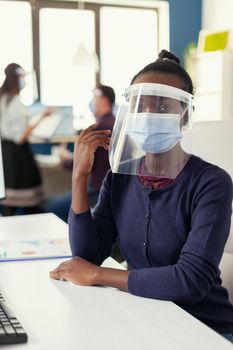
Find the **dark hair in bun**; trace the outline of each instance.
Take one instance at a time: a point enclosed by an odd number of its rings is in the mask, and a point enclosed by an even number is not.
[[[175,63],[180,64],[180,59],[174,54],[173,53],[166,50],[162,50],[159,54],[158,56],[158,60],[169,60],[174,62]]]
[[[180,61],[178,57],[174,54],[166,50],[162,50],[158,55],[158,59],[154,62],[151,63],[146,66],[135,75],[131,82],[131,85],[135,80],[136,78],[143,74],[151,72],[152,73],[158,73],[156,72],[167,74],[172,74],[176,76],[181,79],[184,83],[184,85],[183,89],[191,94],[193,94],[193,84],[191,79],[189,75],[184,68],[180,65]]]
[[[0,88],[0,97],[5,94],[6,94],[12,97],[17,94],[19,93],[19,75],[17,72],[18,69],[22,69],[23,68],[19,65],[15,63],[11,63],[6,67],[4,72],[5,72],[6,77],[1,87]]]

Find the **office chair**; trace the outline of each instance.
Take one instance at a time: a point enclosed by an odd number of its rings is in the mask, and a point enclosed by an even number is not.
[[[226,170],[233,179],[233,160],[232,156],[233,146],[233,121],[229,120],[222,120],[220,121],[216,121],[198,122],[194,123],[192,135],[192,153],[211,163],[215,164]],[[233,303],[233,232],[233,215],[230,234],[224,252],[220,265],[221,275],[223,281],[223,285],[227,288],[231,302]],[[184,144],[188,143],[184,134]]]

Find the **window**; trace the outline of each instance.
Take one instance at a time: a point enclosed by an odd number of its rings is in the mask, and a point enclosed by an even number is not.
[[[5,77],[3,71],[6,65],[13,61],[20,64],[28,72],[33,73],[27,75],[28,87],[22,91],[22,96],[27,104],[32,102],[37,90],[35,79],[38,78],[39,92],[39,98],[42,103],[49,105],[74,105],[74,99],[77,103],[77,95],[83,101],[88,99],[87,94],[87,89],[91,90],[97,81],[113,86],[118,97],[136,72],[150,61],[153,61],[161,48],[169,48],[169,22],[168,18],[169,8],[167,1],[141,1],[127,0],[127,6],[125,1],[119,0],[104,3],[98,0],[88,1],[78,7],[78,1],[26,0],[0,0],[0,36],[1,44],[0,67],[0,85]],[[73,63],[75,53],[82,42],[90,52],[96,51],[100,59],[100,74],[95,74],[94,69],[84,77],[84,68],[81,74]]]
[[[40,67],[41,89],[41,102],[48,105],[74,105],[74,102],[88,87],[90,94],[95,85],[95,71],[93,70],[91,74],[86,75],[86,80],[78,71],[74,64],[74,57],[80,44],[83,43],[89,52],[95,52],[94,12],[88,10],[66,9],[59,9],[45,8],[40,10]],[[89,100],[90,96],[82,96],[84,100]]]
[[[31,7],[27,2],[5,1],[0,1],[0,40],[1,44],[0,65],[0,84],[1,86],[5,77],[4,72],[5,67],[10,63],[17,63],[23,67],[27,72],[31,72],[33,68],[32,45],[32,34],[31,11]],[[23,93],[23,102],[28,104],[32,102],[32,89],[26,89]]]
[[[155,60],[158,53],[157,36],[157,14],[156,10],[150,10],[126,8],[108,7],[102,7],[100,14],[100,39],[101,45],[100,49],[101,57],[101,79],[102,83],[113,86],[118,97],[129,84],[131,80],[136,73],[147,64]]]

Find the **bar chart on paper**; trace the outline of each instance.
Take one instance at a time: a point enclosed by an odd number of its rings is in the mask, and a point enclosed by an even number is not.
[[[57,258],[62,258],[71,256],[71,254],[68,239],[48,239],[44,238],[42,239],[20,240],[13,240],[5,241],[7,240],[0,241],[0,261],[8,261],[40,259]]]

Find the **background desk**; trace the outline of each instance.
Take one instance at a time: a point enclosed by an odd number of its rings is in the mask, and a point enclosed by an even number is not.
[[[94,287],[83,287],[74,285],[68,282],[56,281],[49,279],[49,272],[59,264],[62,260],[45,260],[41,261],[0,263],[0,290],[9,302],[29,336],[28,344],[1,347],[1,350],[21,349],[30,350],[116,350],[147,350],[151,349],[158,350],[232,350],[233,346],[223,338],[172,303],[137,297],[112,288]],[[108,259],[107,265],[114,267],[120,267],[113,259]],[[31,216],[30,222],[31,230],[35,227]],[[0,228],[2,234],[3,224]],[[24,232],[22,223],[21,231]],[[37,232],[41,231],[36,227]]]

